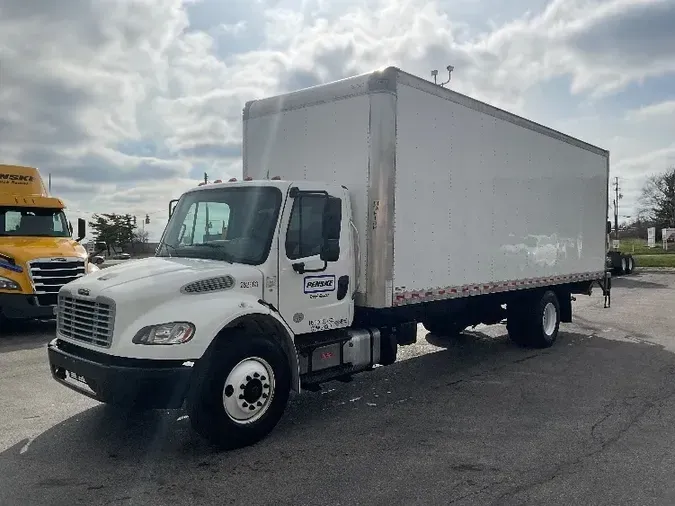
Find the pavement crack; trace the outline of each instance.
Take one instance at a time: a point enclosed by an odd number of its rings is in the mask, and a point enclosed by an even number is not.
[[[517,486],[505,491],[492,501],[492,504],[499,504],[506,499],[514,497],[527,491],[550,482],[570,471],[574,471],[582,462],[603,452],[614,444],[648,413],[651,409],[659,409],[663,404],[667,400],[675,395],[675,390],[672,390],[667,393],[655,399],[647,400],[638,412],[633,416],[629,420],[624,426],[617,430],[615,434],[603,441],[597,441],[596,447],[573,458],[562,462],[549,472],[532,481]],[[592,436],[597,427],[610,417],[612,413],[611,412],[604,415],[594,423],[591,429]],[[608,403],[607,409],[615,402]],[[635,396],[631,396],[628,398],[635,398]]]
[[[506,478],[494,481],[475,490],[470,491],[465,494],[458,497],[452,499],[446,504],[453,504],[463,500],[474,496],[479,495],[487,491],[491,488],[498,485],[503,484],[506,480]]]

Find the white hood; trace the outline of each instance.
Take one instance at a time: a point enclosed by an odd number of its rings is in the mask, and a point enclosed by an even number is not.
[[[123,298],[140,298],[161,293],[169,295],[173,293],[177,294],[181,287],[190,282],[228,274],[234,277],[236,283],[234,289],[243,288],[248,292],[253,289],[262,295],[262,273],[256,267],[213,260],[169,257],[152,257],[144,259],[131,260],[90,274],[66,285],[63,290],[76,294],[78,289],[85,288],[91,296],[102,295],[116,299],[123,294]]]
[[[164,359],[193,359],[202,355],[213,336],[228,320],[245,311],[263,297],[263,274],[257,267],[212,260],[168,257],[153,257],[139,260],[132,260],[82,277],[62,287],[59,293],[90,300],[97,300],[114,306],[114,335],[111,347],[105,350],[98,346],[78,340],[70,340],[80,346],[128,357],[145,358],[156,358],[156,350],[151,346],[132,345],[132,339],[138,330],[148,325],[174,321],[185,321],[198,322],[196,334],[208,336],[206,340],[196,338],[179,347],[168,347],[161,352]],[[235,283],[230,289],[222,290],[186,293],[180,290],[189,283],[225,275],[233,276]]]

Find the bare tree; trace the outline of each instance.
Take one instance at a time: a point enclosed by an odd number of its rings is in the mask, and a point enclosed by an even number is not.
[[[133,238],[133,242],[138,243],[144,244],[148,242],[148,237],[149,235],[147,231],[143,229],[136,229],[134,232]]]
[[[641,211],[646,218],[655,226],[664,227],[668,226],[672,227],[675,226],[675,167],[672,167],[663,173],[650,176],[645,183],[642,190],[642,194],[640,198]]]

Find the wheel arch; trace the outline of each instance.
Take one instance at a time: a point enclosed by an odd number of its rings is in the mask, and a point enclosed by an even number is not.
[[[270,314],[256,313],[250,313],[236,318],[221,328],[213,342],[227,338],[230,331],[237,329],[248,333],[266,336],[270,337],[278,343],[284,351],[287,357],[288,363],[291,373],[291,387],[293,391],[300,392],[300,385],[299,362],[292,334],[286,327],[284,323]]]

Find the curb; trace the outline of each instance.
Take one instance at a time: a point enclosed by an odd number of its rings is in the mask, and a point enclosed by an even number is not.
[[[675,273],[675,267],[644,267],[636,266],[635,272],[654,273]]]

